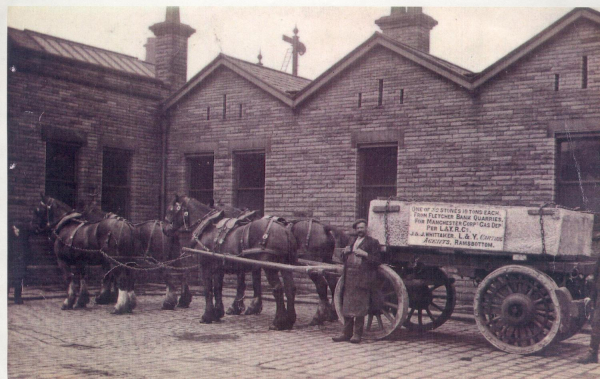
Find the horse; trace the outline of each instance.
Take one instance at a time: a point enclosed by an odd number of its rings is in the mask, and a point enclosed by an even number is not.
[[[162,278],[166,285],[166,292],[162,307],[163,310],[174,310],[176,306],[182,308],[188,308],[192,300],[192,295],[187,281],[186,270],[182,267],[182,263],[185,259],[179,254],[181,250],[179,243],[179,239],[174,235],[171,224],[160,220],[151,220],[140,223],[133,224],[135,231],[135,249],[136,255],[144,257],[148,261],[155,264],[160,271]],[[183,271],[181,281],[181,293],[178,300],[172,272],[179,269]]]
[[[325,224],[316,219],[309,218],[289,221],[288,226],[296,240],[298,248],[298,258],[331,264],[335,248],[348,246],[349,242],[349,236],[341,230]],[[338,317],[333,304],[333,297],[338,277],[334,274],[327,274],[321,275],[316,272],[310,272],[309,277],[315,285],[319,299],[317,310],[309,325],[321,325],[326,321],[336,321]],[[231,307],[227,310],[227,314],[239,315],[244,311],[245,272],[239,272],[238,277],[236,297]],[[254,314],[259,313],[262,306],[260,272],[260,268],[252,271],[253,276],[254,298],[252,304],[244,314]],[[327,290],[329,286],[331,293],[331,301],[330,303]]]
[[[292,264],[296,263],[296,240],[285,226],[271,219],[264,218],[252,221],[227,229],[220,228],[214,223],[203,222],[216,210],[192,198],[176,196],[167,211],[166,220],[172,223],[174,229],[185,228],[182,246],[216,252],[246,257],[262,261]],[[252,270],[245,265],[227,264],[220,260],[208,258],[201,258],[202,273],[206,306],[200,322],[211,323],[220,320],[225,314],[222,299],[222,285],[225,271],[231,272]],[[276,269],[264,269],[276,302],[276,314],[271,328],[277,330],[290,330],[296,321],[295,302],[295,287],[292,272],[282,271],[283,285],[280,280]],[[234,219],[225,219],[225,225]],[[284,293],[287,300],[287,307],[284,299]],[[188,232],[193,230],[190,237]]]
[[[37,232],[51,232],[50,238],[54,241],[54,252],[57,258],[58,265],[62,272],[67,286],[67,297],[63,303],[61,309],[85,308],[90,300],[87,284],[87,265],[101,265],[105,275],[102,281],[102,290],[96,297],[96,303],[105,304],[111,301],[110,289],[112,285],[116,284],[118,291],[117,303],[112,313],[116,314],[131,313],[136,304],[133,272],[119,264],[115,265],[115,261],[109,257],[121,254],[132,256],[134,252],[134,230],[133,225],[124,219],[113,215],[106,215],[101,220],[92,222],[82,219],[82,215],[63,202],[42,194],[42,199],[39,206],[34,210],[32,224],[37,224]],[[75,275],[79,278],[79,293],[76,292]],[[70,272],[70,265],[76,266],[75,274]]]
[[[298,253],[298,258],[314,261],[332,264],[335,247],[342,248],[346,246],[350,243],[350,239],[348,235],[342,231],[336,228],[325,224],[316,219],[310,218],[309,219],[295,220],[290,222],[290,226],[292,233],[296,239],[299,248]],[[338,276],[334,274],[328,273],[321,275],[315,272],[310,272],[309,277],[315,285],[319,299],[319,304],[316,312],[309,325],[321,325],[326,321],[336,321],[338,317],[333,304],[333,299]],[[329,300],[327,290],[328,286],[331,292],[331,303]]]

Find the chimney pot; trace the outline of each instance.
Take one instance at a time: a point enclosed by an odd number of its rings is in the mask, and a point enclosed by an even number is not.
[[[430,33],[431,29],[437,25],[437,21],[422,12],[422,7],[391,7],[391,15],[380,18],[374,22],[381,28],[383,34],[402,43],[427,53],[429,52],[429,47]]]
[[[147,43],[143,46],[146,48],[146,54],[145,61],[151,63],[151,64],[155,64],[156,52],[155,47],[156,49],[156,38],[154,37],[150,37],[147,39]]]
[[[188,39],[191,35],[195,33],[195,30],[189,26],[180,22],[179,7],[167,7],[165,21],[153,25],[149,27],[156,37],[154,42],[155,72],[156,78],[162,81],[169,87],[171,92],[175,92],[187,82],[187,61]]]

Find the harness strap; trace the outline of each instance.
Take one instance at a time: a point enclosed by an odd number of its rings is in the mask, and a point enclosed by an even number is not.
[[[243,228],[241,235],[240,242],[240,252],[249,248],[249,241],[250,227],[251,223],[244,225]]]
[[[233,230],[238,224],[239,220],[235,218],[230,219],[226,219],[222,220],[223,224],[218,230],[217,238],[216,236],[214,246],[215,247],[215,252],[219,252],[229,232]]]
[[[310,217],[309,221],[307,234],[305,243],[305,247],[306,251],[309,251],[309,246],[311,234],[313,222],[313,219],[311,218]]]
[[[151,246],[152,238],[155,228],[158,222],[157,220],[154,220],[149,239],[148,243],[147,248],[144,254],[144,257],[147,257],[149,251]],[[164,247],[164,244],[163,245]]]
[[[85,225],[85,222],[83,222],[79,224],[72,234],[69,239],[69,248],[72,248],[74,240],[74,238],[76,234],[81,227]]]
[[[260,244],[261,247],[264,248],[266,247],[268,241],[270,229],[272,225],[275,220],[275,218],[270,218],[269,222],[265,231],[262,237]]]

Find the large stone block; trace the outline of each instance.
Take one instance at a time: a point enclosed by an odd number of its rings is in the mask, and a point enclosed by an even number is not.
[[[492,251],[515,254],[542,255],[545,244],[545,254],[553,256],[592,256],[592,239],[594,215],[560,208],[537,208],[531,207],[412,202],[376,200],[371,202],[369,217],[370,234],[384,245],[387,239],[389,246],[405,247],[410,246],[422,246],[441,249]],[[540,212],[542,212],[543,232],[544,237],[542,242],[542,223],[540,223]]]

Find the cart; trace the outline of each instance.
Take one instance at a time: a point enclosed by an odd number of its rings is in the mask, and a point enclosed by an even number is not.
[[[378,277],[369,312],[365,318],[364,339],[381,339],[396,334],[402,327],[420,333],[433,330],[444,324],[452,315],[456,302],[455,279],[446,273],[446,267],[455,270],[457,275],[469,278],[478,284],[473,304],[475,321],[481,333],[492,345],[505,352],[520,354],[531,354],[577,333],[586,322],[585,299],[586,295],[585,280],[594,270],[595,260],[592,256],[592,238],[594,215],[556,207],[537,208],[413,202],[387,199],[371,201],[369,216],[369,233],[381,242],[384,263],[378,268]],[[343,265],[300,260],[298,266],[259,261],[205,251],[183,248],[187,252],[254,266],[305,273],[315,272],[342,275]],[[343,318],[340,313],[344,278],[340,277],[334,296],[335,307],[343,323]]]
[[[586,277],[593,273],[596,259],[592,255],[593,214],[556,207],[527,207],[411,202],[389,199],[371,201],[369,216],[369,232],[384,245],[384,261],[401,276],[408,293],[408,314],[398,316],[406,328],[420,332],[436,329],[451,317],[456,301],[455,281],[443,268],[451,268],[460,276],[472,279],[477,285],[473,306],[475,321],[481,333],[492,345],[505,352],[520,354],[528,354],[540,351],[554,342],[566,339],[577,333],[585,323]]]

